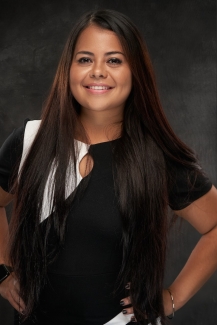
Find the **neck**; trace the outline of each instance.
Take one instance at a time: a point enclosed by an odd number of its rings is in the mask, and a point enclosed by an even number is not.
[[[112,115],[111,111],[102,111],[104,112],[86,110],[82,110],[80,116],[80,120],[86,132],[88,138],[88,142],[92,144],[101,142],[110,141],[120,137],[121,135],[122,124],[123,116],[123,111],[119,112],[115,111]]]

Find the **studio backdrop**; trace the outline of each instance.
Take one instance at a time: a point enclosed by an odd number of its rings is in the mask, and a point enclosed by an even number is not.
[[[166,114],[173,128],[179,137],[197,152],[201,164],[213,183],[217,187],[217,121],[216,98],[216,5],[214,0],[136,0],[130,1],[112,0],[108,1],[104,0],[83,1],[77,0],[1,0],[0,7],[0,146],[9,134],[16,128],[22,125],[25,118],[39,119],[42,106],[50,87],[64,45],[71,28],[79,16],[88,10],[106,8],[121,11],[131,18],[136,24],[142,33],[146,41],[154,67],[161,99]],[[192,300],[174,315],[171,325],[215,325],[217,317],[217,278],[216,273]],[[165,285],[169,285],[174,279],[186,261],[192,249],[199,238],[199,234],[185,222],[177,222],[170,233]],[[13,325],[13,311],[8,302],[0,298],[0,325]]]

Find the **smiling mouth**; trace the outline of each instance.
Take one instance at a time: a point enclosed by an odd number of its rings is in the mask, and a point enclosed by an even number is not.
[[[86,86],[86,88],[96,90],[105,90],[112,89],[112,87],[100,86]]]

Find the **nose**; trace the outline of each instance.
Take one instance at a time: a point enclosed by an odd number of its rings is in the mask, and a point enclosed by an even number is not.
[[[90,72],[90,76],[91,78],[95,78],[98,79],[103,78],[103,79],[107,77],[107,73],[106,68],[103,64],[104,63],[97,64],[97,63],[93,65],[92,68]]]

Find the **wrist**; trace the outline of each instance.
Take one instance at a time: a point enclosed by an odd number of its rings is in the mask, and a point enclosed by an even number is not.
[[[164,312],[166,316],[169,316],[169,318],[173,318],[176,310],[176,306],[174,298],[172,293],[170,289],[164,289],[163,292],[163,298]]]
[[[175,315],[175,306],[173,294],[172,294],[170,289],[167,289],[167,290],[169,294],[171,299],[172,309],[172,313],[169,315],[166,316],[170,319],[173,319]]]

